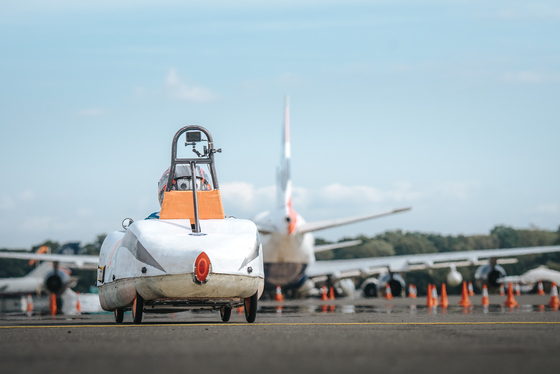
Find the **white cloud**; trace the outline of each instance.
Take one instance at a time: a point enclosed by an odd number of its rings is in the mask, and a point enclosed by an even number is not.
[[[147,88],[138,86],[133,89],[133,96],[136,97],[143,97],[147,95],[149,91]]]
[[[556,214],[560,211],[559,210],[558,204],[554,203],[551,203],[547,204],[541,204],[537,206],[536,210],[538,213],[549,214]]]
[[[468,194],[470,187],[468,184],[460,182],[445,182],[434,189],[434,193],[441,193],[442,196],[447,197],[455,198],[457,199],[464,200],[468,198]]]
[[[533,71],[511,71],[503,74],[501,78],[504,82],[514,83],[535,84],[539,83],[560,82],[560,73],[541,72]]]
[[[241,86],[244,89],[255,90],[272,87],[284,87],[288,86],[291,87],[299,85],[303,82],[303,78],[301,75],[289,72],[287,72],[267,79],[263,79],[249,80],[242,83]]]
[[[276,78],[277,82],[282,85],[292,85],[299,84],[303,79],[301,75],[287,72],[289,73],[286,73],[282,74]]]
[[[82,110],[77,112],[77,115],[81,117],[98,117],[106,114],[106,110],[102,108],[90,108],[92,109],[88,109]]]
[[[510,8],[499,10],[497,13],[498,18],[509,20],[547,20],[560,18],[560,7],[554,3],[549,4],[528,2],[523,2],[521,6],[516,9]]]
[[[26,202],[32,201],[35,197],[35,193],[33,191],[27,190],[23,190],[18,196],[19,200]]]
[[[230,182],[220,184],[220,189],[223,200],[226,207],[230,207],[244,214],[253,214],[273,207],[275,196],[275,187],[271,186],[260,188],[256,188],[251,184],[243,182]]]
[[[24,190],[15,197],[7,195],[2,196],[0,200],[0,210],[8,211],[15,209],[18,205],[18,203],[25,203],[30,202],[34,200],[36,195],[33,191],[29,190]]]
[[[365,204],[392,202],[410,202],[418,200],[424,196],[423,192],[413,190],[409,183],[396,183],[394,189],[385,191],[365,186],[345,186],[338,184],[332,184],[318,190],[312,190],[300,187],[293,189],[294,207],[301,208],[313,206],[333,206],[359,207]],[[254,214],[274,207],[275,201],[275,186],[269,186],[261,188],[255,188],[252,184],[241,182],[230,182],[221,185],[221,192],[226,206],[246,214]]]
[[[0,199],[0,209],[5,211],[12,210],[13,210],[16,206],[14,199],[12,197],[5,195]]]
[[[77,208],[75,212],[76,216],[79,217],[83,218],[88,217],[92,215],[92,211],[91,209],[80,207],[82,208]]]
[[[41,232],[47,232],[51,230],[54,219],[53,217],[41,216],[36,216],[32,217],[28,217],[24,219],[20,226],[20,230],[24,232],[30,232],[34,233]]]
[[[468,200],[477,184],[464,182],[447,182],[439,183],[423,188],[414,188],[410,182],[400,182],[394,183],[391,189],[382,189],[366,186],[348,186],[335,183],[316,190],[298,187],[293,189],[294,208],[303,212],[307,209],[331,209],[335,211],[342,209],[346,211],[357,211],[374,207],[392,206],[394,204],[412,204],[420,202],[445,199],[456,200]],[[255,188],[252,184],[241,182],[231,182],[220,185],[225,208],[238,215],[251,216],[260,212],[274,208],[276,195],[275,186],[269,186],[261,188]]]
[[[165,80],[165,91],[167,96],[175,100],[184,102],[199,103],[215,101],[218,97],[208,89],[202,86],[188,85],[183,82],[175,69],[171,69]]]

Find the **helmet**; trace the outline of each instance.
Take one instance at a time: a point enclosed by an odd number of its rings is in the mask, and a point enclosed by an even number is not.
[[[192,182],[190,165],[184,164],[176,165],[175,173],[171,190],[192,190]],[[203,169],[196,165],[195,173],[196,175],[196,187],[198,191],[207,191],[212,190],[212,186],[210,185],[208,175]],[[162,205],[165,191],[167,187],[170,169],[168,168],[158,182],[158,197],[160,205]]]

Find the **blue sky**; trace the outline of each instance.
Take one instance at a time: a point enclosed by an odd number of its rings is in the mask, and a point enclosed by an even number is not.
[[[187,124],[200,124],[211,130],[217,146],[224,149],[217,162],[226,214],[244,218],[274,207],[275,168],[279,160],[284,95],[291,95],[292,162],[295,208],[308,221],[368,213],[412,205],[412,212],[317,233],[330,240],[360,234],[373,235],[391,229],[458,234],[486,233],[496,224],[557,230],[560,223],[560,178],[558,174],[560,119],[560,5],[551,1],[330,1],[209,2],[166,1],[28,2],[1,2],[0,27],[0,247],[27,247],[47,239],[92,241],[96,235],[119,229],[122,218],[141,219],[157,209],[157,180],[168,166],[171,139],[176,130]]]

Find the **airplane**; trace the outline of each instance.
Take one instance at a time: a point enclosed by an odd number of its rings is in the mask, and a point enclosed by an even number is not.
[[[0,297],[11,297],[32,295],[39,297],[43,294],[51,295],[49,308],[53,314],[62,308],[61,300],[64,298],[68,299],[67,293],[73,294],[70,289],[75,286],[77,282],[77,278],[71,276],[71,270],[68,268],[75,268],[95,270],[97,267],[87,263],[97,259],[97,256],[75,256],[79,250],[79,242],[71,242],[63,244],[54,254],[50,254],[50,248],[44,245],[39,248],[36,253],[17,253],[3,252],[0,256],[4,258],[29,259],[30,266],[34,264],[37,266],[23,277],[13,278],[6,278],[0,279]],[[68,256],[74,256],[80,261],[68,262]],[[66,266],[60,265],[60,262],[64,262]],[[46,260],[39,263],[42,260]]]
[[[50,293],[60,295],[67,289],[75,286],[77,279],[71,277],[70,267],[94,270],[97,268],[92,265],[87,265],[87,260],[92,261],[98,256],[75,256],[82,261],[74,262],[66,262],[69,256],[76,255],[79,249],[79,242],[70,242],[61,246],[55,254],[50,254],[50,250],[45,246],[41,246],[36,253],[8,252],[1,252],[0,257],[5,258],[28,259],[31,266],[37,261],[44,260],[26,275],[18,278],[6,278],[0,279],[0,296],[16,296],[20,295]],[[59,265],[60,262],[64,262],[66,266]]]
[[[520,255],[560,251],[560,246],[442,253],[344,260],[315,261],[315,252],[358,245],[360,241],[352,241],[323,245],[314,245],[313,232],[334,227],[408,211],[410,207],[402,208],[375,214],[313,222],[307,222],[294,210],[292,202],[292,185],[290,169],[291,153],[289,99],[286,95],[284,113],[280,166],[277,172],[276,188],[277,192],[277,204],[275,210],[263,212],[256,215],[253,220],[257,225],[263,244],[265,275],[265,290],[269,296],[273,295],[278,287],[292,297],[303,297],[317,294],[316,284],[324,283],[335,288],[340,296],[352,296],[354,291],[353,277],[368,277],[380,274],[379,279],[369,278],[363,283],[363,294],[367,297],[385,293],[385,285],[389,284],[393,295],[401,295],[405,287],[404,279],[397,273],[430,268],[445,267],[451,268],[447,280],[452,286],[462,282],[462,275],[456,270],[456,266],[480,265],[476,275],[479,280],[495,287],[499,286],[498,279],[507,275],[500,264],[517,260],[501,258]]]
[[[362,283],[362,293],[367,297],[382,295],[389,284],[393,296],[402,295],[406,286],[403,278],[397,273],[434,268],[450,268],[447,280],[450,285],[460,284],[462,277],[456,267],[475,265],[479,266],[475,275],[477,281],[499,288],[499,280],[506,276],[506,271],[499,265],[517,260],[506,258],[530,254],[554,252],[560,251],[560,246],[484,250],[381,257],[344,260],[315,261],[315,252],[358,245],[360,240],[324,245],[315,245],[312,232],[407,211],[412,208],[407,207],[380,213],[308,223],[296,212],[292,205],[292,185],[290,173],[290,129],[289,100],[286,96],[282,142],[281,165],[277,172],[277,205],[275,210],[263,212],[255,216],[253,220],[259,232],[262,243],[264,274],[264,291],[271,295],[278,285],[294,297],[304,297],[317,294],[317,285],[323,283],[335,286],[339,296],[353,296],[355,289],[352,277],[368,278]],[[52,260],[66,262],[97,263],[97,257],[85,261],[85,256],[68,256]],[[23,257],[19,253],[20,258],[36,258],[32,255]],[[7,257],[7,252],[0,253],[0,257]]]

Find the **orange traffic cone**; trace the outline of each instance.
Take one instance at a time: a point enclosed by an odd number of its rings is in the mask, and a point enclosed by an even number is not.
[[[76,307],[77,312],[81,314],[81,307],[80,298],[80,294],[79,292],[75,293],[77,294],[77,298]]]
[[[413,284],[409,284],[409,288],[408,297],[411,298],[417,298],[417,293],[416,286]]]
[[[385,295],[385,299],[389,300],[392,299],[393,299],[392,292],[389,284],[387,284],[386,287]]]
[[[551,284],[551,288],[550,295],[551,296],[549,304],[552,308],[556,309],[560,306],[560,302],[558,296],[558,291],[555,283],[554,282]]]
[[[284,301],[284,297],[283,297],[280,285],[277,285],[276,289],[275,300],[279,302],[280,302]]]
[[[433,307],[434,303],[433,304],[432,291],[432,285],[430,284],[428,284],[427,295],[427,299],[426,306],[429,308]]]
[[[30,316],[33,314],[33,303],[31,294],[28,294],[27,297],[27,315]]]
[[[521,294],[520,284],[517,282],[516,281],[515,288],[515,294],[516,296],[520,296]]]
[[[469,281],[468,284],[468,292],[469,296],[475,296],[474,290],[473,287],[472,282]]]
[[[501,296],[505,296],[505,288],[503,284],[501,284],[500,287],[500,294]]]
[[[543,286],[542,281],[539,281],[538,284],[538,289],[537,294],[540,295],[545,295],[545,294]]]
[[[334,300],[335,299],[334,288],[331,286],[329,290],[329,298],[330,300]]]
[[[489,301],[487,285],[483,285],[482,296],[482,306],[486,307],[489,306]]]
[[[470,302],[467,288],[467,284],[464,280],[463,282],[462,293],[461,301],[460,299],[459,305],[463,306],[464,307],[469,307],[473,305]]]
[[[446,291],[446,287],[445,283],[442,283],[441,290],[441,295],[440,304],[443,309],[447,308],[449,304],[447,295]]]
[[[57,311],[56,295],[55,294],[51,294],[50,301],[50,306],[49,304],[51,315],[54,316],[56,315]]]
[[[325,284],[322,288],[321,300],[325,301],[328,300],[327,292],[327,288]]]
[[[433,285],[432,288],[432,297],[433,307],[435,308],[437,307],[439,303],[438,298],[437,289],[436,285]]]
[[[513,290],[513,286],[511,282],[508,285],[508,292],[507,299],[504,305],[505,306],[511,308],[515,307],[519,307],[519,305],[515,299],[514,300]]]

